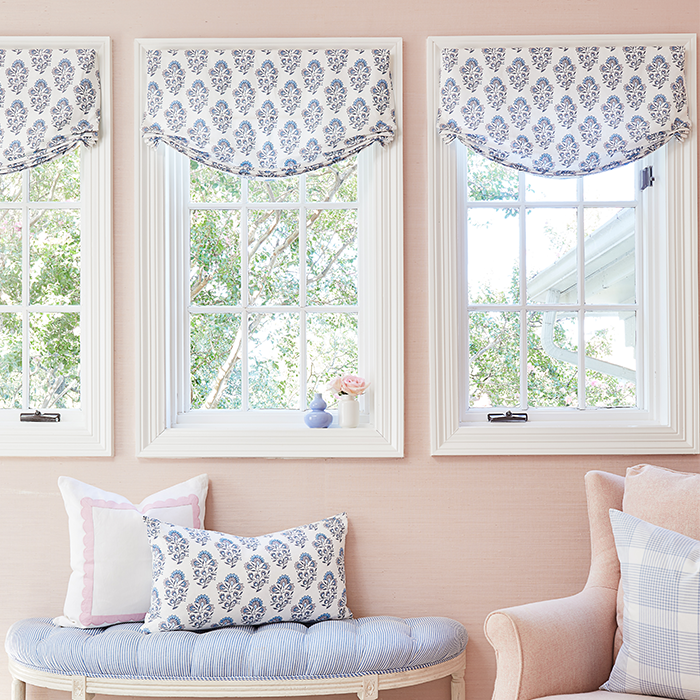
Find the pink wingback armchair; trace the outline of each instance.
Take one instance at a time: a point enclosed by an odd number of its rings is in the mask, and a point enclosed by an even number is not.
[[[623,510],[643,519],[698,539],[700,535],[699,500],[700,476],[671,471],[647,465],[629,468],[626,478],[599,471],[588,472],[585,477],[591,541],[591,563],[589,576],[583,591],[570,597],[529,604],[495,611],[485,620],[485,634],[496,652],[497,672],[493,700],[529,700],[567,696],[566,700],[631,700],[635,698],[649,700],[649,696],[626,695],[597,690],[607,680],[622,641],[617,619],[617,604],[620,570],[609,514],[609,508]]]

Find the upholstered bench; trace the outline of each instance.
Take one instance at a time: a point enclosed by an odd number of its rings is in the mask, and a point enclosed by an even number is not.
[[[379,616],[344,620],[331,620],[309,624],[280,622],[257,626],[224,627],[203,632],[179,631],[145,634],[140,631],[141,623],[128,623],[93,629],[56,627],[50,619],[26,619],[11,626],[5,644],[12,676],[12,700],[25,700],[26,684],[72,692],[72,700],[89,700],[94,694],[172,697],[275,697],[356,693],[360,700],[375,700],[380,690],[412,686],[451,675],[451,700],[464,700],[464,677],[467,634],[463,626],[452,619],[437,617],[408,618]]]

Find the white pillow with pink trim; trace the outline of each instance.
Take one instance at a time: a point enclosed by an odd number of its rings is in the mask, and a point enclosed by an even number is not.
[[[204,527],[205,504],[208,488],[208,476],[203,474],[149,496],[136,506],[122,496],[99,489],[69,477],[61,476],[58,481],[68,516],[69,528],[71,573],[64,608],[64,615],[54,619],[55,625],[86,628],[105,626],[118,623],[142,621],[149,609],[152,583],[151,551],[142,515],[198,530]]]

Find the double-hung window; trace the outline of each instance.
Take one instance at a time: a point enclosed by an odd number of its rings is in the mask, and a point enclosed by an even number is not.
[[[186,220],[189,224],[182,257],[176,264],[177,287],[184,291],[176,315],[184,317],[189,328],[189,344],[181,348],[182,356],[189,358],[189,400],[181,420],[202,425],[214,409],[240,412],[240,419],[259,420],[257,412],[286,412],[277,419],[298,423],[298,409],[305,410],[316,392],[323,392],[328,379],[350,369],[358,373],[361,304],[358,297],[358,190],[357,155],[309,173],[276,180],[255,180],[227,174],[189,160],[189,190],[181,199],[189,204]],[[173,152],[173,159],[185,158]]]
[[[434,38],[429,41],[430,111],[438,120],[430,125],[431,262],[431,447],[434,454],[684,453],[700,450],[698,422],[696,141],[687,108],[695,104],[695,37],[685,35],[613,37],[538,37]]]
[[[0,164],[0,455],[35,456],[106,456],[112,454],[111,200],[110,43],[108,38],[8,38],[0,40]]]
[[[289,40],[285,42],[138,40],[139,137],[140,365],[140,455],[145,456],[260,456],[267,457],[400,456],[402,452],[402,289],[400,95],[401,44],[397,39]],[[309,429],[302,420],[315,394],[321,392],[333,413],[336,400],[326,387],[331,378],[343,374],[362,375],[371,387],[361,398],[361,423],[355,430]]]

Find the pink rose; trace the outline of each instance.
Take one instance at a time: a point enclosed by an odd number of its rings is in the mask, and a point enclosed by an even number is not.
[[[366,391],[370,384],[369,382],[362,378],[354,375],[345,375],[339,378],[340,393],[350,394],[348,395],[358,396],[362,394]]]
[[[327,384],[327,389],[333,393],[338,394],[342,391],[341,381],[341,377],[335,377]]]

